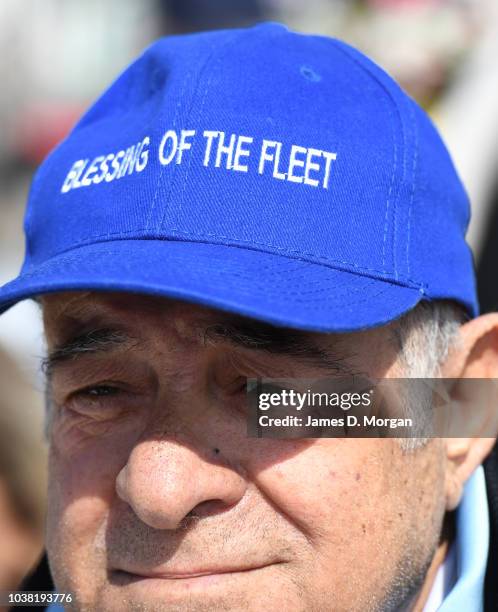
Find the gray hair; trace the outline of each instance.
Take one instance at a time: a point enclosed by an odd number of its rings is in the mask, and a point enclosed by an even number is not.
[[[442,301],[422,302],[399,319],[393,329],[396,340],[400,349],[399,356],[402,368],[406,373],[406,378],[429,379],[441,377],[441,367],[447,358],[452,348],[458,347],[460,326],[469,318],[462,307],[452,302]],[[425,445],[432,430],[432,391],[428,384],[426,397],[408,398],[404,408],[405,416],[413,418],[417,437],[400,439],[403,450],[410,451]],[[417,390],[422,388],[418,385]]]
[[[401,317],[398,321],[394,331],[396,338],[401,350],[400,357],[406,369],[408,378],[435,378],[440,376],[440,368],[446,359],[451,349],[458,341],[460,327],[468,318],[462,307],[452,302],[446,301],[439,301],[429,302],[425,301],[419,303],[416,307]]]

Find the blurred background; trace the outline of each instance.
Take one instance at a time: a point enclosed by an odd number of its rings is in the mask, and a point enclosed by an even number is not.
[[[444,137],[472,201],[473,213],[468,238],[476,259],[479,294],[483,311],[495,310],[498,305],[498,179],[498,1],[492,0],[267,0],[50,0],[1,0],[0,13],[0,284],[16,276],[23,258],[22,217],[32,172],[52,147],[62,139],[82,112],[141,50],[159,36],[175,33],[248,25],[264,20],[278,20],[297,30],[339,37],[364,51],[388,71],[430,113]],[[0,589],[12,588],[35,562],[42,548],[42,520],[44,504],[43,383],[39,365],[43,350],[39,313],[33,304],[24,302],[0,318],[0,535],[5,559],[0,555]],[[19,564],[2,573],[12,552],[20,559]],[[23,458],[22,449],[29,448],[30,462]]]

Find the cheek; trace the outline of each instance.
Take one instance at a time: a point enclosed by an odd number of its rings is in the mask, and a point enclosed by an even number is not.
[[[279,461],[268,462],[257,474],[257,484],[278,510],[286,522],[306,536],[307,545],[300,548],[299,557],[305,564],[305,570],[300,572],[300,581],[305,577],[307,590],[337,598],[340,592],[340,601],[346,606],[347,601],[366,602],[369,597],[385,591],[393,573],[393,565],[378,567],[376,563],[382,553],[381,548],[386,546],[386,530],[389,523],[394,520],[392,497],[389,493],[383,472],[382,458],[374,455],[371,442],[366,440],[320,440]],[[396,563],[397,550],[391,548],[390,553]]]
[[[437,529],[429,533],[426,527],[438,509],[433,481],[429,487],[423,474],[428,468],[427,462],[416,460],[407,463],[393,441],[360,439],[356,440],[320,440],[289,453],[278,452],[278,444],[266,453],[262,453],[258,470],[254,465],[257,485],[272,502],[287,522],[307,536],[308,544],[306,558],[314,590],[330,591],[332,585],[336,586],[345,597],[355,601],[361,591],[367,599],[368,593],[381,595],[387,591],[394,578],[403,559],[411,549],[422,564],[437,536]]]
[[[104,446],[98,439],[71,453],[63,451],[55,445],[51,446],[49,460],[49,487],[47,521],[47,546],[57,581],[58,570],[72,576],[71,580],[83,573],[90,571],[95,574],[105,566],[105,527],[110,507],[116,495],[115,486],[117,475],[127,460],[129,444],[125,440],[109,438]],[[86,563],[86,559],[92,558],[92,563]]]
[[[316,537],[319,546],[327,534],[334,538],[356,519],[356,515],[367,516],[375,505],[374,501],[382,498],[384,489],[382,474],[377,474],[379,462],[371,460],[371,454],[367,450],[367,443],[363,440],[358,444],[340,440],[320,440],[301,448],[294,453],[279,454],[276,448],[271,451],[271,460],[266,453],[266,460],[261,468],[255,470],[258,485],[285,514],[312,539]]]

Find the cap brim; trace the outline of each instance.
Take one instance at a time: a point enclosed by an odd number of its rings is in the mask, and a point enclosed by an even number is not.
[[[322,332],[346,332],[378,326],[393,320],[416,305],[423,296],[418,289],[337,269],[324,265],[245,248],[196,242],[155,240],[120,240],[83,246],[55,257],[26,272],[0,289],[0,313],[21,300],[48,293],[77,290],[120,291],[154,295],[196,303],[268,322],[275,325]]]

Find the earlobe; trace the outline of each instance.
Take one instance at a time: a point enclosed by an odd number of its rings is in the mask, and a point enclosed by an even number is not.
[[[496,441],[496,438],[486,438],[471,437],[467,438],[448,438],[446,442],[447,464],[445,490],[446,498],[446,509],[450,511],[456,508],[460,501],[465,483],[476,469],[491,451]]]
[[[446,473],[445,489],[446,505],[446,511],[452,511],[457,507],[460,501],[463,491],[463,483],[457,474],[456,466],[451,462],[449,462]]]
[[[466,473],[464,466],[470,452],[471,438],[447,438],[446,443],[447,466],[446,475],[446,507],[448,511],[454,510],[458,505],[462,495],[464,482],[466,481]]]

